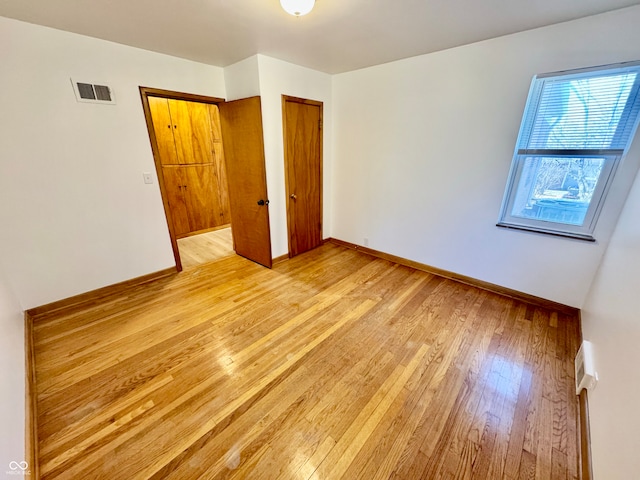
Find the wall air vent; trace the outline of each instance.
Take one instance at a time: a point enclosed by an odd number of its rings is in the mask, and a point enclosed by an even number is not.
[[[85,82],[80,82],[70,79],[78,102],[110,104],[115,104],[116,102],[114,92],[109,86],[96,84]]]

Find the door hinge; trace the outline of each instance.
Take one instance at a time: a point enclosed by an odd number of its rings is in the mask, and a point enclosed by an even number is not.
[[[321,129],[323,128],[323,124],[322,120],[319,120],[318,124],[318,128]]]

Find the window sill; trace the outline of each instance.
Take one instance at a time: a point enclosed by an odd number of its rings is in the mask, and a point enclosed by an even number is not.
[[[495,225],[501,228],[524,231],[560,237],[573,239],[590,242],[596,242],[596,239],[592,235],[586,234],[582,234],[566,232],[555,231],[540,229],[540,228],[517,225],[500,222]]]

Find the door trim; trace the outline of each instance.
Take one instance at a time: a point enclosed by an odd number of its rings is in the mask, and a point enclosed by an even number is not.
[[[153,155],[155,167],[161,194],[166,219],[177,271],[179,272],[183,270],[178,248],[177,238],[174,231],[173,220],[169,206],[167,192],[162,171],[162,167],[149,105],[148,97],[155,97],[204,103],[211,104],[217,104],[224,103],[225,99],[200,95],[160,89],[140,86],[139,89],[145,118]]]
[[[324,226],[323,209],[324,211],[323,194],[323,143],[324,139],[323,130],[324,123],[323,116],[323,102],[319,101],[284,95],[281,96],[282,110],[283,144],[284,158],[285,190],[285,202],[287,213],[287,228],[288,256],[292,259],[292,244],[291,239],[293,219],[289,206],[290,189],[288,168],[289,162],[294,160],[289,158],[287,146],[288,138],[286,124],[286,103],[291,102],[315,106],[319,107],[320,134],[319,143],[319,157],[320,169],[319,173],[320,213],[320,222],[321,226],[320,239],[324,238],[322,230]]]

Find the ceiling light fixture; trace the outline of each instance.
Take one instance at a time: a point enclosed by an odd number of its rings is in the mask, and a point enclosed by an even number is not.
[[[288,13],[297,17],[305,15],[309,13],[313,8],[316,0],[280,0],[281,5],[284,10]]]

